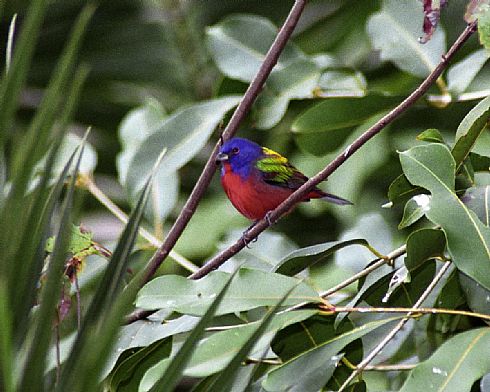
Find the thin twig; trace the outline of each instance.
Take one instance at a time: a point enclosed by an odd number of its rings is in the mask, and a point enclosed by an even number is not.
[[[417,364],[400,364],[396,365],[370,365],[365,367],[363,371],[407,371],[411,370],[417,366]]]
[[[349,313],[353,312],[362,313],[402,313],[425,314],[444,314],[465,316],[478,318],[485,320],[490,321],[490,314],[486,314],[468,311],[442,308],[416,308],[394,307],[338,307],[336,306],[332,308],[328,308],[326,312],[327,314],[342,313]]]
[[[92,178],[86,175],[79,175],[77,185],[83,187],[88,191],[122,223],[127,224],[128,220],[128,216],[98,187]],[[172,258],[180,265],[191,272],[197,271],[198,267],[181,255],[174,251],[170,251],[170,257]],[[145,229],[141,227],[139,229],[139,234],[152,245],[158,248],[162,245],[161,241]]]
[[[419,307],[426,299],[452,264],[446,261],[432,281],[422,294],[414,305],[412,310],[408,311],[406,316],[398,322],[398,323],[385,337],[368,355],[367,357],[358,364],[356,368],[341,386],[338,392],[345,390],[350,383],[357,375],[361,373],[364,369],[383,349],[391,340],[403,327],[410,318],[419,311]]]
[[[75,289],[77,304],[77,330],[79,333],[81,326],[81,299],[79,283],[78,279],[78,275],[75,269],[74,275],[74,279]]]
[[[262,232],[269,227],[270,223],[276,221],[297,203],[315,186],[325,180],[345,162],[349,158],[367,142],[402,114],[427,92],[430,87],[439,77],[455,54],[464,43],[474,32],[476,28],[476,21],[467,27],[451,47],[445,56],[443,55],[440,62],[424,81],[408,97],[359,137],[342,152],[321,171],[311,178],[276,208],[267,215],[267,219],[264,218],[259,221],[236,242],[209,261],[195,273],[191,275],[191,279],[199,279],[218,267],[242,249]]]
[[[233,136],[244,119],[261,90],[267,78],[272,70],[296,26],[306,4],[307,0],[296,0],[286,20],[275,39],[256,75],[252,81],[235,111],[222,135],[223,140],[227,140]],[[195,211],[199,202],[207,188],[216,170],[216,165],[215,161],[219,146],[217,143],[188,199],[161,246],[156,252],[150,260],[145,270],[143,281],[144,284],[151,278],[168,255],[181,235]]]

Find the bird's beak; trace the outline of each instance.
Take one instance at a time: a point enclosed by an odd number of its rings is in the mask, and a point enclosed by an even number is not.
[[[219,153],[216,157],[216,163],[219,164],[220,162],[227,161],[229,158],[228,154],[224,153]]]

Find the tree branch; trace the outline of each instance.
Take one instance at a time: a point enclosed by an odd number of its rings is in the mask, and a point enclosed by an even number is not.
[[[227,140],[234,136],[243,120],[260,92],[267,78],[271,72],[297,24],[300,17],[306,4],[307,0],[296,0],[287,18],[266,55],[265,59],[253,80],[249,86],[242,99],[232,116],[222,135],[223,140]],[[216,169],[215,159],[219,148],[219,144],[217,144],[214,149],[204,168],[202,173],[188,199],[163,243],[150,260],[144,272],[143,283],[146,283],[154,274],[173,248],[195,211],[199,202],[207,188]]]
[[[477,25],[475,21],[467,27],[450,48],[446,55],[443,55],[440,62],[437,66],[412,94],[411,94],[395,108],[386,115],[359,137],[321,171],[311,178],[290,196],[274,210],[269,213],[267,217],[259,221],[237,241],[208,262],[196,272],[189,277],[193,279],[198,279],[206,275],[217,268],[243,248],[269,226],[269,222],[275,222],[284,214],[288,211],[306,195],[310,190],[321,182],[325,180],[345,162],[350,157],[365,144],[389,124],[410,108],[413,104],[425,94],[429,88],[439,77],[447,66],[449,62],[460,48],[475,31]]]

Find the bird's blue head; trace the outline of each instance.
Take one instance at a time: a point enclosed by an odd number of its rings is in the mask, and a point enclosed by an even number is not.
[[[256,161],[263,156],[263,151],[261,146],[249,140],[241,138],[232,138],[223,144],[220,149],[216,159],[217,163],[229,163],[233,172],[240,175],[243,178],[247,178],[249,175]],[[224,173],[224,164],[222,170],[222,176]]]

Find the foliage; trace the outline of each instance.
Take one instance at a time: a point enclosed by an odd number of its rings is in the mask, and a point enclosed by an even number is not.
[[[263,63],[271,60],[269,50],[294,2],[209,0],[204,8],[200,1],[159,0],[104,2],[18,0],[0,4],[2,71],[0,99],[0,391],[147,391],[176,389],[252,391],[387,390],[418,391],[427,385],[439,390],[488,390],[490,375],[490,131],[489,3],[485,0],[460,2],[379,0],[364,2],[310,0],[249,112],[238,112],[241,135],[287,155],[292,163],[311,177],[334,160],[347,159],[320,186],[353,201],[355,206],[341,208],[318,201],[302,204],[257,239],[236,253],[232,245],[249,225],[224,197],[217,181],[211,183],[201,203],[193,191],[190,206],[183,207],[230,117]],[[411,101],[387,127],[386,116],[440,66],[444,72],[417,102]],[[225,265],[197,280],[189,279],[189,272],[229,251]],[[446,63],[446,54],[465,27],[465,22],[478,24],[473,38],[458,44]],[[351,156],[353,144],[381,123],[381,131]],[[168,248],[156,249],[189,220],[189,226]],[[165,262],[155,271],[150,269],[161,254]]]

